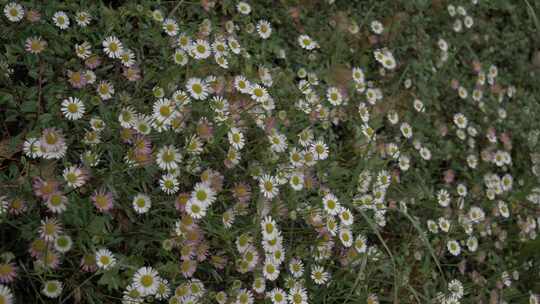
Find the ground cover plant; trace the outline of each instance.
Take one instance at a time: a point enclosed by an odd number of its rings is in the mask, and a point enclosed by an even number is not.
[[[0,27],[0,304],[21,303],[250,303],[294,304],[317,303],[538,303],[540,299],[540,104],[540,21],[540,3],[535,1],[477,0],[316,1],[312,0],[70,1],[1,1]]]

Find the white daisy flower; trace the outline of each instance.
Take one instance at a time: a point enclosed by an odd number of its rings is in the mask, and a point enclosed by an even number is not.
[[[160,278],[157,290],[155,295],[156,299],[161,300],[165,300],[169,299],[171,292],[168,280],[161,278]]]
[[[211,47],[207,40],[198,39],[193,43],[192,44],[190,48],[190,53],[194,58],[199,60],[208,58],[211,54]]]
[[[97,88],[97,92],[101,99],[106,100],[110,99],[115,92],[114,87],[109,81],[102,81],[98,84]]]
[[[385,52],[384,56],[381,61],[382,64],[385,69],[392,70],[396,68],[397,64],[397,63],[393,55],[389,52]]]
[[[379,21],[375,20],[371,22],[371,30],[376,34],[381,35],[384,30],[383,24]]]
[[[364,83],[365,81],[365,75],[364,71],[360,68],[358,67],[354,67],[352,70],[352,74],[353,80],[357,83]]]
[[[162,27],[166,34],[170,36],[176,36],[178,33],[179,27],[177,22],[173,19],[168,18],[163,21],[163,25]]]
[[[424,147],[422,147],[419,152],[420,152],[420,156],[425,160],[430,160],[432,155],[431,152],[428,148]]]
[[[339,230],[339,236],[340,240],[345,247],[347,247],[347,248],[352,246],[354,240],[353,237],[351,230],[345,226],[341,226]]]
[[[215,55],[218,56],[226,56],[228,53],[228,46],[225,40],[223,39],[216,39],[212,45],[212,49]]]
[[[272,32],[272,28],[270,23],[268,21],[264,20],[260,20],[257,24],[257,31],[259,35],[262,39],[268,39],[270,36]]]
[[[133,283],[142,296],[154,295],[157,291],[160,281],[159,277],[158,272],[151,267],[140,267],[137,271],[133,276]]]
[[[270,141],[271,145],[271,150],[275,152],[280,153],[285,151],[287,147],[286,136],[277,132],[278,131],[274,131],[272,135],[268,136],[268,140]]]
[[[481,208],[476,206],[472,206],[468,213],[468,217],[471,223],[478,223],[482,222],[485,218],[485,213]]]
[[[291,175],[289,181],[290,186],[296,191],[299,191],[303,189],[304,185],[304,175],[300,172],[296,172],[292,174]]]
[[[461,248],[458,242],[454,240],[449,240],[447,243],[447,248],[450,253],[455,256],[458,256],[461,252]]]
[[[195,219],[199,219],[205,216],[208,205],[203,204],[199,201],[195,199],[189,199],[187,203],[186,204],[185,209],[188,215]]]
[[[91,54],[91,46],[89,42],[85,41],[83,43],[79,44],[75,44],[75,51],[77,56],[83,60],[88,58]]]
[[[280,271],[278,266],[274,264],[272,260],[267,259],[264,264],[263,267],[263,273],[264,277],[270,281],[274,281],[279,277]]]
[[[68,28],[69,28],[70,22],[70,21],[66,13],[62,11],[59,11],[54,14],[52,19],[53,19],[54,24],[59,28],[64,30]]]
[[[250,86],[249,93],[251,94],[251,98],[256,101],[259,102],[263,102],[269,98],[269,95],[266,89],[258,84],[254,84]]]
[[[245,141],[243,133],[237,128],[233,126],[228,133],[228,137],[229,143],[231,146],[237,150],[241,150],[244,146],[245,145]]]
[[[307,50],[312,50],[318,47],[318,44],[314,41],[307,35],[300,35],[297,39],[301,47]]]
[[[445,218],[442,217],[438,219],[438,224],[440,229],[444,232],[448,232],[451,226],[449,221]]]
[[[236,7],[239,13],[243,14],[244,15],[249,15],[251,12],[251,6],[247,3],[243,1],[239,1],[241,2],[238,2]]]
[[[146,115],[141,114],[136,116],[135,120],[134,118],[133,126],[135,130],[142,134],[146,135],[150,134],[150,133],[152,129],[151,127],[152,123],[152,119],[151,117]]]
[[[172,194],[176,193],[179,189],[179,184],[177,178],[173,175],[169,173],[162,176],[159,181],[160,185],[162,191],[168,194]]]
[[[289,290],[288,299],[290,304],[307,304],[308,298],[307,292],[306,292],[305,288],[300,285],[295,285]]]
[[[251,90],[251,86],[250,82],[243,76],[241,75],[235,77],[234,82],[235,89],[241,92],[242,93],[249,93]]]
[[[298,278],[302,277],[302,276],[304,272],[304,266],[301,260],[297,258],[293,258],[289,263],[289,270],[291,273],[293,277]]]
[[[470,28],[474,25],[474,21],[472,17],[470,16],[465,16],[464,20],[463,21],[464,24],[466,28]]]
[[[61,295],[63,288],[63,283],[57,280],[50,280],[45,282],[44,282],[42,290],[41,290],[43,294],[50,298],[56,298]]]
[[[60,213],[64,212],[67,208],[67,204],[68,200],[66,196],[62,195],[59,191],[55,193],[51,194],[46,201],[46,205],[49,210],[54,213]]]
[[[91,70],[88,70],[84,71],[84,76],[88,84],[92,84],[95,83],[96,79],[97,79],[95,73]]]
[[[4,13],[6,17],[9,21],[14,22],[18,22],[23,19],[25,12],[23,6],[15,2],[11,2],[11,3],[6,4],[4,8]]]
[[[75,18],[76,23],[81,27],[85,27],[89,25],[92,19],[92,16],[88,13],[84,11],[79,11],[81,12],[77,12]]]
[[[271,199],[278,195],[279,191],[277,184],[278,184],[276,178],[272,176],[265,174],[259,180],[259,185],[260,191],[264,196],[265,198],[270,199]]]
[[[228,45],[232,52],[237,55],[240,54],[241,50],[241,47],[237,40],[233,37],[232,36],[227,38]]]
[[[209,88],[206,82],[203,80],[199,78],[191,78],[187,81],[186,86],[186,88],[192,97],[197,100],[203,100],[207,98],[209,93]]]
[[[192,135],[189,139],[186,140],[186,146],[185,148],[188,153],[194,155],[198,155],[202,153],[203,149],[203,145],[200,138],[196,135]]]
[[[173,59],[175,63],[181,66],[185,66],[188,62],[188,56],[185,51],[181,49],[177,49],[173,55]]]
[[[331,105],[337,106],[341,105],[343,98],[341,92],[335,87],[332,87],[328,88],[326,96]]]
[[[41,144],[38,138],[27,138],[24,143],[23,146],[23,150],[26,156],[31,158],[35,158],[43,156],[43,152],[41,148]]]
[[[113,267],[116,263],[116,259],[110,250],[106,249],[107,248],[103,248],[98,250],[95,254],[96,258],[96,263],[99,269],[109,269]]]
[[[359,234],[354,242],[354,247],[358,253],[366,253],[367,249],[367,239],[364,235],[360,234]]]
[[[135,54],[129,49],[125,49],[118,57],[123,65],[127,67],[130,67],[134,65],[135,63]]]
[[[272,304],[287,304],[287,295],[285,291],[283,289],[276,287],[271,291],[267,293],[267,295],[270,299],[272,302]]]
[[[478,239],[474,236],[472,236],[468,238],[466,244],[469,251],[474,252],[477,250],[478,246]]]
[[[316,160],[325,160],[329,155],[329,150],[327,146],[322,140],[319,140],[313,143],[312,143],[310,148],[310,152],[312,152],[315,157]]]
[[[177,39],[177,46],[181,49],[187,52],[189,52],[190,48],[191,48],[192,42],[191,38],[186,34],[184,33],[180,33]]]
[[[148,212],[152,205],[150,197],[147,195],[138,193],[133,199],[133,200],[132,204],[135,211],[140,214],[144,214],[144,213]]]
[[[216,63],[222,68],[227,69],[229,68],[228,61],[225,57],[226,56],[220,56],[216,55],[214,58]]]
[[[191,194],[191,200],[192,200],[198,203],[202,206],[206,207],[211,205],[216,199],[216,193],[210,186],[207,182],[200,182],[195,185],[194,189]]]
[[[54,243],[54,247],[57,251],[61,253],[65,253],[71,250],[73,243],[72,238],[67,235],[60,235],[55,239]]]
[[[465,129],[467,126],[467,118],[461,113],[457,113],[456,115],[455,113],[453,120],[457,127],[461,129]]]
[[[325,284],[329,281],[329,276],[328,272],[326,272],[322,266],[318,265],[313,265],[315,266],[312,266],[311,274],[311,278],[316,284],[321,285]]]
[[[85,112],[85,107],[83,103],[79,98],[75,97],[69,97],[66,99],[64,99],[61,105],[62,106],[61,110],[63,114],[67,119],[72,120],[76,120],[81,119]]]
[[[165,124],[170,124],[171,120],[172,120],[176,117],[177,113],[177,112],[173,103],[167,98],[160,98],[154,103],[153,108],[153,118],[160,122],[164,123]]]
[[[152,17],[154,20],[158,22],[162,22],[164,19],[163,12],[161,10],[157,9],[153,11],[152,12]]]
[[[124,49],[122,44],[119,39],[115,36],[109,36],[103,40],[102,44],[104,52],[111,58],[117,58],[123,53]]]
[[[308,129],[303,129],[298,135],[300,145],[304,147],[307,147],[311,145],[314,137],[313,132],[312,130]]]
[[[178,168],[178,164],[181,160],[181,154],[179,153],[177,148],[172,145],[166,145],[161,148],[158,152],[156,156],[156,161],[159,167],[163,170],[173,170]]]
[[[442,189],[438,191],[437,196],[438,203],[443,207],[448,207],[450,203],[450,196],[447,190],[443,189]]]
[[[322,200],[323,206],[324,206],[324,210],[329,214],[334,216],[338,214],[341,209],[341,206],[336,196],[330,193],[324,196]]]
[[[189,96],[189,94],[184,91],[180,90],[178,90],[173,93],[172,98],[173,102],[175,102],[177,107],[179,108],[179,109],[188,104],[192,101],[191,100]]]
[[[136,114],[132,107],[128,106],[129,107],[122,108],[118,117],[120,124],[123,128],[130,128],[134,126],[134,123],[136,118]]]
[[[0,285],[0,303],[9,304],[13,304],[14,302],[14,296],[11,290],[8,286],[4,285]]]
[[[261,227],[263,238],[264,239],[266,240],[274,238],[277,236],[278,230],[276,223],[270,216],[266,216],[261,223]]]
[[[354,218],[351,212],[348,208],[343,207],[339,213],[339,217],[341,221],[342,225],[346,226],[350,226],[353,224],[354,220]]]

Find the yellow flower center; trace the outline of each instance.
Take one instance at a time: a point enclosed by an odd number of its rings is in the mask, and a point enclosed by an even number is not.
[[[192,86],[192,90],[197,94],[201,94],[203,92],[203,88],[202,87],[200,84],[193,84]]]
[[[109,87],[105,84],[103,84],[99,86],[99,93],[103,95],[108,94],[109,92]]]
[[[194,204],[191,207],[191,209],[192,213],[196,214],[200,212],[201,210],[201,209],[198,205]]]
[[[97,195],[95,199],[96,204],[99,208],[103,208],[107,207],[108,203],[106,196],[99,194],[101,195]]]
[[[201,53],[201,54],[206,52],[206,47],[203,45],[198,45],[196,48],[197,52]]]
[[[47,144],[52,145],[56,144],[58,141],[58,137],[55,133],[49,132],[45,137]]]
[[[327,204],[328,209],[332,210],[336,208],[336,202],[333,200],[329,200],[328,199]]]
[[[274,227],[272,223],[267,223],[265,226],[265,231],[270,234],[271,233],[274,231]]]
[[[154,282],[154,278],[150,275],[146,274],[148,275],[143,275],[140,280],[140,283],[145,287],[150,287]]]
[[[208,194],[204,191],[203,190],[199,190],[198,192],[197,190],[196,196],[199,201],[203,201],[207,199],[208,198]]]
[[[77,113],[78,109],[79,109],[78,105],[74,103],[70,103],[67,107],[68,112],[73,113]]]
[[[171,151],[166,151],[165,153],[164,151],[163,157],[163,161],[169,163],[174,161],[175,159],[175,154]]]
[[[271,192],[273,188],[273,186],[272,182],[268,181],[267,181],[264,183],[264,187],[266,191]]]
[[[255,88],[253,92],[255,96],[260,97],[264,96],[263,95],[263,90],[259,88]]]
[[[113,42],[109,44],[109,48],[111,52],[117,52],[119,48],[118,44],[115,42]]]
[[[54,194],[56,195],[51,196],[50,201],[51,205],[56,206],[57,206],[61,205],[62,201],[62,197],[58,194]]]
[[[111,261],[110,260],[109,256],[104,255],[100,257],[100,263],[104,265],[106,265],[110,264]]]
[[[164,184],[165,188],[171,189],[174,188],[174,184],[173,181],[169,180],[166,180]]]
[[[6,276],[12,273],[13,269],[13,267],[9,264],[0,264],[0,276]]]
[[[55,293],[57,290],[57,285],[53,283],[48,283],[46,288],[49,293]]]
[[[137,198],[136,205],[140,208],[141,208],[145,207],[146,203],[144,199],[143,198],[139,198],[138,200]]]
[[[46,223],[44,226],[44,233],[47,235],[54,235],[56,231],[56,225],[53,223]]]

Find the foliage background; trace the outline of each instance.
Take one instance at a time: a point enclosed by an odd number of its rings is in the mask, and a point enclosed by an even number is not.
[[[290,139],[309,124],[326,137],[332,155],[326,162],[317,164],[317,177],[344,201],[352,201],[358,173],[367,168],[379,169],[390,165],[383,159],[367,158],[358,118],[348,117],[338,126],[312,122],[295,108],[293,102],[302,96],[296,87],[296,71],[301,67],[317,74],[324,84],[344,83],[352,66],[362,66],[376,74],[377,66],[372,57],[373,46],[369,43],[369,22],[377,18],[386,26],[380,42],[393,51],[400,67],[383,80],[385,98],[380,113],[392,106],[406,120],[411,121],[434,153],[433,160],[410,169],[387,196],[397,199],[415,199],[408,216],[399,211],[389,213],[386,228],[376,228],[358,213],[359,226],[353,230],[369,233],[369,241],[387,247],[391,253],[378,263],[362,264],[360,269],[331,264],[332,280],[327,288],[309,288],[312,303],[362,303],[369,294],[376,292],[382,302],[428,302],[444,285],[430,252],[436,255],[447,279],[460,275],[457,265],[462,258],[453,258],[444,253],[444,241],[426,234],[424,220],[441,211],[430,206],[444,171],[450,169],[481,185],[483,171],[471,172],[457,156],[467,148],[430,131],[434,124],[452,120],[452,113],[463,112],[472,120],[488,122],[512,135],[512,173],[520,185],[506,200],[525,203],[525,198],[538,183],[538,178],[532,174],[530,154],[538,151],[539,116],[540,26],[538,19],[540,3],[533,1],[481,1],[471,9],[475,22],[473,30],[453,34],[446,5],[471,5],[468,1],[421,0],[407,1],[296,1],[251,1],[252,13],[248,16],[237,14],[236,2],[224,0],[208,11],[197,1],[73,1],[19,2],[41,12],[43,21],[35,25],[27,22],[11,23],[4,17],[0,22],[0,59],[3,68],[0,83],[0,188],[3,196],[23,198],[29,202],[29,210],[23,216],[2,218],[1,227],[1,251],[13,253],[20,268],[17,281],[12,287],[20,303],[47,301],[39,292],[43,278],[58,278],[66,284],[65,293],[73,292],[84,303],[114,303],[137,267],[151,263],[163,274],[180,282],[175,254],[162,249],[161,242],[166,239],[178,215],[171,205],[174,198],[164,195],[156,186],[157,166],[132,171],[122,161],[126,149],[119,142],[120,127],[117,118],[120,108],[129,104],[142,112],[151,112],[154,86],[160,86],[169,94],[189,78],[215,72],[215,63],[190,60],[187,68],[172,64],[170,41],[148,12],[158,8],[178,21],[183,32],[195,35],[203,19],[208,18],[216,31],[221,31],[224,20],[233,20],[240,28],[236,37],[252,57],[233,57],[226,75],[244,74],[248,79],[256,79],[259,65],[271,67],[275,84],[271,93],[279,102],[275,112],[284,111],[287,118],[279,122]],[[85,101],[87,112],[101,117],[108,125],[102,134],[102,143],[93,148],[102,155],[102,164],[92,170],[92,180],[80,190],[68,193],[70,206],[61,216],[62,223],[74,240],[74,249],[63,258],[61,268],[53,272],[38,272],[27,252],[29,243],[35,238],[44,209],[32,194],[32,177],[58,177],[66,164],[76,162],[87,147],[80,141],[88,126],[64,120],[60,110],[60,100],[73,94]],[[475,286],[468,277],[469,271],[461,275],[471,296],[465,303],[476,303],[497,297],[511,303],[526,302],[530,291],[540,291],[539,263],[540,240],[521,242],[517,236],[520,230],[513,215],[509,221],[500,223],[509,233],[501,248],[495,250],[489,242],[481,242],[480,252],[485,255],[484,261],[467,257],[467,265],[487,278],[483,285]],[[86,40],[96,47],[109,34],[117,35],[136,55],[144,77],[135,83],[123,80],[120,66],[106,61],[95,71],[99,78],[107,78],[115,84],[116,93],[112,101],[101,102],[92,89],[74,90],[66,80],[66,72],[83,68],[73,51],[74,43]],[[475,80],[470,68],[473,61],[497,65],[501,81],[518,87],[517,97],[507,104],[508,119],[497,122],[497,101],[486,101],[487,110],[483,113],[471,105],[459,103],[449,85],[454,78],[469,83]],[[264,131],[253,128],[246,132],[250,140],[242,162],[245,167],[225,170],[222,163],[226,152],[226,126],[219,126],[199,164],[220,170],[225,178],[225,188],[247,179],[256,161],[266,167],[276,166],[262,147]],[[210,246],[225,251],[231,258],[236,254],[231,244],[239,233],[258,229],[256,217],[239,217],[231,231],[225,231],[219,224],[226,205],[232,203],[231,195],[223,193],[220,202],[204,219],[204,228],[211,240]],[[68,155],[60,161],[30,160],[21,152],[24,139],[52,126],[63,129],[68,137]],[[95,248],[96,244],[107,244],[129,268],[95,275],[80,272],[78,264],[81,256]],[[305,252],[311,243],[313,232],[300,220],[284,220],[280,223],[289,252]],[[95,18],[89,27],[60,31],[49,19],[58,9],[72,13],[85,9]],[[111,216],[96,213],[89,199],[92,190],[103,185],[113,190],[121,207]],[[196,275],[210,287],[227,288],[234,279],[247,279],[234,271],[220,272],[202,263]],[[130,195],[142,191],[151,193],[155,204],[150,216],[138,217],[130,208]],[[155,144],[182,143],[196,131],[196,122],[187,123],[185,133],[173,136],[154,132],[150,137]],[[292,211],[301,201],[316,205],[320,199],[316,191],[300,194],[284,189],[282,197]],[[452,55],[447,64],[436,72],[432,71],[438,52],[435,41],[443,35],[452,47]],[[271,22],[274,31],[269,40],[263,40],[241,29],[263,18]],[[297,34],[307,32],[322,45],[311,59],[296,43]],[[38,35],[47,41],[47,49],[37,57],[24,51],[25,38]],[[520,279],[504,290],[496,289],[501,269],[520,269]],[[373,116],[372,122],[381,138],[393,136],[383,114]],[[429,110],[419,120],[410,105],[412,97],[420,98]],[[181,175],[182,189],[188,190],[199,178],[194,174]],[[209,108],[202,103],[193,103],[192,117],[206,116]],[[361,27],[358,35],[349,33],[347,27],[353,20]],[[413,79],[414,89],[407,91],[402,86],[406,79]],[[529,213],[539,215],[538,205],[529,205]],[[287,59],[276,59],[281,48],[287,51]],[[413,256],[416,251],[424,252],[419,262]],[[534,266],[524,271],[521,266],[531,261]],[[6,78],[6,65],[14,71]],[[351,104],[344,112],[357,112]],[[290,16],[297,10],[299,17]]]

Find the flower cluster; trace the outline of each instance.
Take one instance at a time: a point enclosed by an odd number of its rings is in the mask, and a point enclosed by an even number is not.
[[[431,7],[414,0],[365,8],[365,2],[304,1],[300,3],[204,0],[199,2],[143,1],[110,6],[99,3],[3,3],[2,28],[6,49],[0,56],[0,78],[7,82],[0,100],[0,169],[0,224],[3,234],[0,256],[0,304],[31,303],[48,298],[64,303],[79,302],[106,303],[115,298],[125,304],[147,303],[292,304],[323,303],[538,303],[538,233],[540,229],[540,126],[535,67],[529,68],[530,37],[517,30],[514,43],[502,44],[513,25],[501,25],[493,14],[530,16],[532,9],[477,1],[433,1]]]

